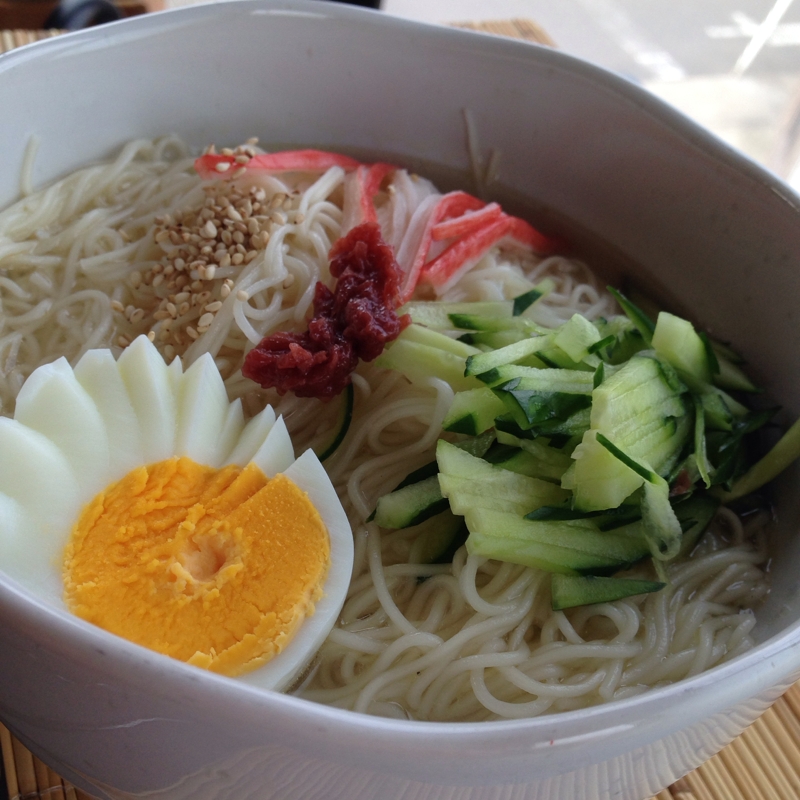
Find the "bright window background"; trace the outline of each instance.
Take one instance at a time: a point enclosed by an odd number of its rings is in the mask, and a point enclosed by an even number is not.
[[[546,30],[561,49],[615,71],[639,83],[785,179],[800,191],[800,0],[569,0],[383,0],[383,13],[434,23],[522,18],[534,20]]]

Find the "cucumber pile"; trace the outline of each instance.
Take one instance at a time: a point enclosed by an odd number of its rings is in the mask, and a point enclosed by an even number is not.
[[[443,427],[450,434],[438,441],[435,461],[412,474],[393,492],[380,499],[373,518],[385,528],[402,528],[444,514],[464,518],[468,552],[553,572],[552,602],[557,609],[656,591],[666,584],[664,564],[690,551],[709,524],[722,498],[736,495],[735,484],[749,466],[746,437],[769,421],[775,409],[751,411],[738,398],[760,391],[741,370],[741,360],[730,349],[697,332],[691,322],[662,311],[655,323],[621,294],[611,289],[625,314],[591,321],[577,314],[557,329],[543,328],[532,319],[536,302],[551,288],[546,282],[514,301],[471,303],[413,302],[402,308],[414,321],[377,361],[380,366],[401,371],[414,384],[435,377],[448,381],[456,393]],[[652,559],[658,580],[640,580],[615,575],[646,559]]]

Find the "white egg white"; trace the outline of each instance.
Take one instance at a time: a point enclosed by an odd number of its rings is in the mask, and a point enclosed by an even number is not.
[[[178,358],[168,367],[152,343],[144,336],[137,338],[116,361],[108,350],[88,351],[73,370],[64,359],[34,371],[18,395],[15,419],[0,419],[0,569],[43,602],[64,612],[62,562],[64,547],[83,507],[104,489],[138,466],[182,455],[210,467],[253,462],[270,478],[282,472],[306,493],[327,527],[331,548],[331,566],[314,614],[305,620],[285,650],[262,667],[237,679],[266,689],[285,689],[313,656],[335,622],[346,595],[353,564],[352,533],[342,506],[321,463],[310,449],[295,460],[291,439],[284,423],[269,406],[245,424],[240,400],[229,404],[224,385],[211,355],[202,356],[184,373]]]

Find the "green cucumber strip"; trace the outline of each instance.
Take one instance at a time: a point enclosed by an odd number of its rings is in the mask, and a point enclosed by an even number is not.
[[[429,478],[438,474],[438,465],[435,460],[411,472],[392,490],[393,492]]]
[[[519,388],[519,378],[492,389],[503,402],[521,427],[533,427],[551,421],[565,421],[578,411],[589,408],[591,404],[591,397],[585,394],[539,391]]]
[[[494,431],[487,431],[476,436],[454,443],[453,446],[477,458],[483,458],[483,457],[495,441],[495,435]]]
[[[551,392],[591,395],[593,390],[593,372],[588,372],[576,370],[552,368],[541,369],[519,365],[510,364],[494,368],[476,377],[481,381],[493,388],[517,379],[518,383],[513,388],[543,392]]]
[[[477,331],[462,334],[457,340],[481,348],[485,348],[489,350],[495,349],[499,349],[513,343],[529,338],[529,334],[522,331],[500,331],[494,332]],[[533,364],[533,366],[544,366],[543,362],[540,364]]]
[[[382,527],[392,529],[406,528],[420,523],[432,516],[440,513],[448,507],[448,502],[443,496],[439,487],[438,476],[433,476],[406,486],[380,498],[374,515],[374,521]]]
[[[601,338],[597,328],[585,317],[576,313],[565,323],[559,328],[554,337],[554,344],[569,356],[575,362],[581,362],[589,353],[589,347],[597,343]]]
[[[596,441],[600,444],[617,459],[640,476],[647,482],[654,484],[663,479],[647,467],[643,465],[631,458],[623,451],[610,441],[606,436],[599,432],[596,432]]]
[[[618,458],[599,441],[600,434],[593,429],[586,432],[581,442],[575,449],[572,456],[575,461],[574,467],[567,471],[562,477],[562,488],[572,488],[574,494],[573,507],[587,511],[602,511],[617,507],[642,485],[643,477],[625,462]]]
[[[574,576],[555,573],[552,577],[551,592],[551,604],[554,611],[580,606],[610,602],[627,597],[660,591],[667,583],[656,581],[609,577],[587,576]]]
[[[746,471],[744,437],[756,430],[769,421],[777,409],[768,409],[759,411],[749,412],[742,418],[735,420],[731,432],[709,432],[706,437],[710,460],[715,466],[713,481],[714,485],[722,485],[725,491],[730,491],[734,480],[741,477]]]
[[[321,462],[330,457],[339,447],[344,439],[349,429],[352,420],[354,403],[354,388],[351,382],[346,387],[344,391],[344,396],[333,439],[318,453],[318,457]]]
[[[440,349],[466,359],[480,352],[477,348],[452,338],[441,332],[413,323],[404,329],[398,338],[404,340]]]
[[[708,528],[720,505],[720,501],[708,492],[694,492],[687,498],[673,500],[673,508],[683,530],[680,552],[680,555],[688,555]]]
[[[571,551],[576,557],[580,554],[598,559],[596,566],[601,567],[617,566],[621,568],[637,562],[649,554],[648,546],[643,537],[599,532],[590,520],[557,521],[553,522],[527,520],[508,512],[477,508],[465,515],[470,534],[467,545],[469,551],[473,552],[474,542],[473,537],[481,536],[487,546],[492,539],[498,549],[504,545],[523,545],[527,543],[554,546]],[[591,569],[589,564],[561,563],[575,571]],[[511,558],[512,563],[525,563]],[[500,556],[489,555],[495,559]]]
[[[637,329],[648,346],[651,344],[654,332],[656,327],[648,315],[616,289],[608,285],[607,289],[615,298],[625,314]]]
[[[398,315],[409,314],[413,323],[437,330],[452,330],[453,326],[449,315],[453,313],[474,314],[497,317],[511,317],[513,313],[513,301],[494,301],[454,303],[434,301],[414,301],[406,304],[396,311]]]
[[[526,357],[533,355],[550,346],[552,342],[552,334],[524,339],[496,350],[469,356],[466,360],[465,375],[479,375],[497,367],[515,363]]]
[[[713,468],[708,460],[705,433],[705,415],[704,406],[701,399],[694,392],[692,396],[695,412],[694,439],[694,454],[698,470],[706,488],[710,488],[711,484],[711,473],[713,473]]]
[[[451,327],[466,330],[492,332],[496,332],[509,330],[523,332],[529,335],[547,333],[551,332],[528,319],[519,316],[503,317],[484,315],[472,311],[468,313],[452,313],[448,315],[451,323]]]
[[[605,348],[613,344],[617,341],[617,337],[614,335],[610,335],[601,339],[588,347],[588,354],[596,354]]]
[[[531,440],[514,436],[504,431],[497,430],[496,434],[498,443],[525,451],[536,462],[539,474],[534,477],[548,478],[558,480],[573,462],[570,456],[564,450],[553,447],[540,438]]]
[[[602,361],[597,367],[594,373],[593,382],[593,389],[597,389],[603,382],[605,375],[605,366]]]
[[[721,388],[749,393],[760,393],[762,390],[754,384],[746,374],[735,364],[721,357],[718,362],[719,366],[719,374],[713,376],[713,383]]]
[[[453,353],[408,340],[397,339],[383,351],[374,363],[381,368],[399,371],[414,384],[428,385],[429,378],[438,378],[444,380],[457,392],[479,387],[480,383],[476,378],[464,376],[465,359]]]
[[[735,481],[730,491],[726,492],[721,492],[717,495],[724,504],[756,491],[775,478],[800,456],[800,419],[797,419],[770,451],[739,478]]]
[[[736,351],[728,345],[716,340],[710,339],[711,345],[718,357],[731,363],[737,365],[741,365],[746,363],[744,358]]]
[[[552,279],[546,278],[530,290],[514,298],[512,308],[513,316],[519,316],[540,299],[554,290],[555,284]]]
[[[705,343],[695,330],[692,322],[663,311],[659,315],[652,338],[652,345],[656,352],[672,365],[679,373],[707,383],[711,382],[712,372]]]
[[[645,481],[641,505],[642,517],[645,537],[650,545],[654,560],[669,561],[679,554],[683,533],[682,528],[669,501],[669,486],[663,478],[658,477],[658,482]]]
[[[443,430],[475,436],[493,427],[495,417],[505,412],[505,403],[487,386],[456,393],[450,408],[443,422]]]
[[[710,339],[705,331],[699,331],[698,334],[704,346],[706,359],[711,375],[716,377],[720,372],[720,364]]]
[[[409,556],[409,563],[450,563],[455,552],[466,540],[468,531],[462,517],[454,515],[450,510],[446,510],[420,523],[417,534],[410,549]]]

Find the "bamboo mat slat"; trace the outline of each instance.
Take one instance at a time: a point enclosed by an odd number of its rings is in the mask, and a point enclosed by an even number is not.
[[[800,683],[791,689],[735,741],[700,767],[657,795],[650,800],[800,800]],[[91,796],[61,778],[23,746],[4,726],[0,723],[0,748],[2,752],[2,772],[0,786],[7,789],[9,800],[92,800]],[[475,23],[471,22],[457,23],[458,27],[554,46],[553,40],[538,24],[526,18]],[[59,30],[0,30],[0,54],[15,48],[61,34]]]

